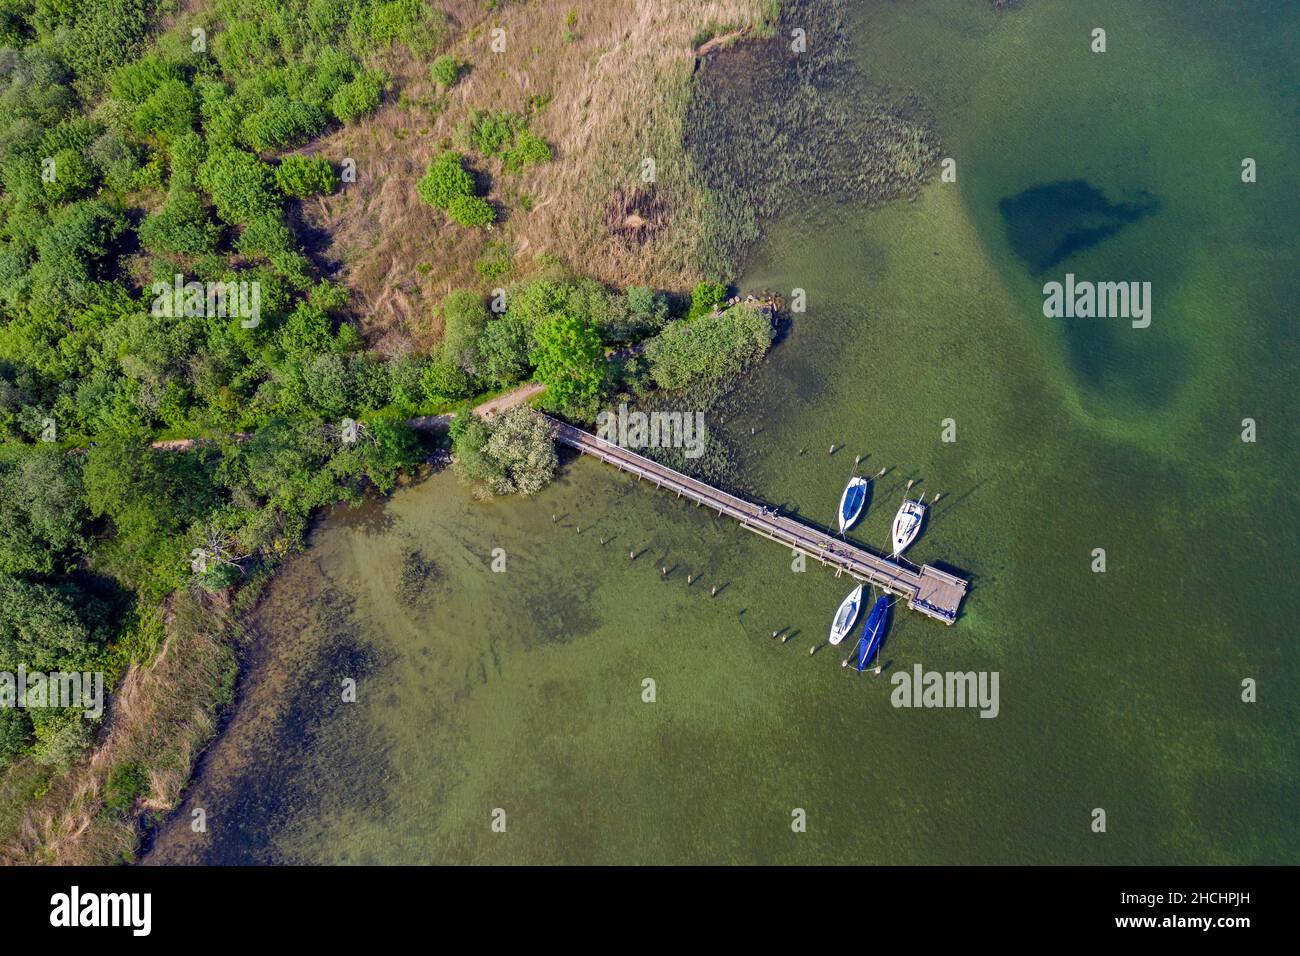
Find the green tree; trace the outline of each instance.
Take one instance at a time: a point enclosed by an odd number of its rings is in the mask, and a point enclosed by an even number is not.
[[[63,664],[76,664],[86,660],[101,646],[107,635],[108,611],[104,603],[70,584],[55,586],[0,573],[0,665],[0,669],[12,671],[20,661],[30,670],[50,669]]]
[[[539,324],[534,332],[536,344],[531,359],[536,368],[536,377],[546,385],[545,399],[550,406],[568,411],[589,412],[598,396],[604,379],[605,363],[600,337],[592,326],[568,314],[558,314]]]
[[[0,771],[2,771],[20,755],[31,738],[32,728],[31,720],[25,710],[4,706],[0,711]]]
[[[426,398],[435,405],[468,397],[472,392],[472,383],[464,371],[453,362],[443,359],[436,359],[425,366],[421,376],[421,383]]]
[[[180,583],[189,570],[191,556],[185,543],[190,523],[213,508],[219,499],[198,455],[157,451],[149,447],[144,435],[107,435],[89,450],[82,473],[90,515],[110,519],[114,536],[102,546],[102,553],[113,570],[149,598],[159,598]]]
[[[274,184],[272,169],[254,155],[234,147],[224,146],[210,151],[200,169],[200,183],[213,199],[219,217],[227,223],[241,225],[265,215],[280,211],[280,202]]]
[[[349,413],[356,414],[352,377],[348,364],[343,356],[336,353],[327,353],[316,356],[304,369],[304,378],[307,397],[313,408],[325,418],[338,419]]]
[[[483,298],[471,290],[455,290],[448,294],[442,302],[443,333],[442,342],[445,358],[454,362],[471,375],[475,374],[477,341],[488,323],[489,313]]]
[[[83,528],[87,515],[83,501],[80,475],[76,462],[57,449],[26,452],[14,460],[0,463],[0,531],[0,572],[46,574],[67,569],[86,546]]]
[[[479,375],[493,387],[503,388],[520,380],[527,374],[529,368],[527,338],[521,321],[510,313],[488,322],[480,334],[476,345]]]
[[[357,471],[371,481],[380,492],[386,494],[392,490],[401,471],[411,467],[418,461],[420,456],[418,441],[412,429],[399,419],[388,417],[368,421],[364,427],[362,435],[356,444]]]
[[[557,457],[550,425],[540,413],[525,405],[512,408],[491,424],[470,413],[454,418],[451,429],[456,471],[462,481],[475,485],[479,495],[536,494],[550,482],[557,467]]]
[[[486,447],[492,433],[492,427],[485,421],[470,411],[452,419],[449,431],[453,449],[454,469],[461,481],[467,484],[478,482],[487,483],[497,480],[501,475],[500,466],[486,454]]]
[[[686,317],[688,322],[701,316],[709,314],[715,307],[726,300],[727,290],[726,284],[720,282],[702,281],[696,285],[692,291],[690,308]]]
[[[519,493],[528,496],[538,493],[551,481],[557,466],[557,456],[550,424],[541,414],[531,407],[520,405],[509,410],[496,421],[485,449],[486,455],[498,465],[501,473],[492,490],[497,494]]]

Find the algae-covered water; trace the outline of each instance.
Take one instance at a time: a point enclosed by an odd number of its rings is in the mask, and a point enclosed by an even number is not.
[[[895,608],[878,678],[840,668],[841,648],[812,654],[848,585],[815,564],[800,574],[782,548],[590,460],[566,461],[560,480],[535,500],[476,501],[448,474],[319,523],[307,551],[277,578],[255,619],[252,661],[235,714],[149,858],[156,862],[556,862],[1177,863],[1295,862],[1300,854],[1295,568],[1300,534],[1294,488],[1297,253],[1296,7],[1283,3],[1229,5],[1028,0],[1007,14],[977,2],[861,4],[852,29],[858,61],[874,82],[925,105],[956,168],[956,182],[935,179],[916,200],[870,211],[809,201],[769,229],[739,285],[806,291],[808,305],[764,367],[745,383],[725,427],[743,451],[739,473],[764,498],[828,525],[856,454],[867,472],[888,468],[854,537],[882,545],[907,478],[941,497],[910,557],[960,568],[973,582],[961,619],[950,629]],[[1042,285],[1069,272],[1081,279],[1151,282],[1151,321],[1044,318]],[[999,710],[893,708],[890,676],[924,669],[999,673]],[[1090,52],[1093,28],[1106,29],[1107,52]],[[357,703],[341,702],[343,679],[357,680]],[[1256,160],[1258,181],[1241,182],[1243,158]],[[207,811],[207,833],[191,832],[196,807]],[[1245,418],[1254,419],[1258,440],[1242,442]],[[791,829],[794,809],[806,812],[806,832]],[[1255,681],[1257,701],[1243,702],[1243,680]]]

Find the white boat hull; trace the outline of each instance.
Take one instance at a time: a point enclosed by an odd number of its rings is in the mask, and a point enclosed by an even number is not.
[[[839,644],[852,629],[861,608],[863,585],[858,585],[841,603],[831,628],[829,640],[830,644],[835,645]]]
[[[893,555],[899,555],[914,542],[920,531],[925,516],[925,505],[919,501],[905,500],[897,513],[893,523],[892,533]]]

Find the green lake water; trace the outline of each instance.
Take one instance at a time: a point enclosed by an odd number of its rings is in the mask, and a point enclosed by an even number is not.
[[[567,459],[558,481],[535,500],[476,501],[449,473],[320,522],[305,553],[285,567],[254,619],[252,661],[235,714],[148,858],[154,862],[1295,863],[1300,850],[1295,568],[1300,538],[1295,490],[1297,130],[1297,7],[1279,2],[1237,5],[1028,1],[1000,16],[978,2],[861,4],[852,28],[858,61],[875,83],[924,103],[958,172],[956,183],[932,182],[916,200],[869,211],[811,201],[771,227],[740,279],[741,288],[806,289],[809,307],[737,397],[728,421],[745,484],[763,498],[828,525],[856,454],[867,473],[888,467],[853,538],[882,546],[908,477],[940,498],[909,558],[960,568],[973,582],[959,621],[950,629],[895,607],[878,677],[840,668],[843,647],[811,655],[849,585],[816,564],[799,574],[782,548],[595,462]],[[1080,279],[1151,282],[1152,325],[1134,330],[1126,319],[1045,319],[1041,285],[1070,271]],[[919,664],[932,671],[998,671],[1001,712],[990,720],[969,709],[895,709],[889,676]],[[399,600],[403,556],[417,548],[438,568],[414,603]],[[358,703],[338,702],[342,678],[358,679]],[[1108,52],[1089,52],[1091,28],[1106,28]],[[1241,183],[1242,158],[1257,160],[1259,182]],[[190,832],[193,808],[207,811],[208,833]],[[1257,681],[1258,702],[1241,701],[1243,679]],[[1242,419],[1257,421],[1258,441],[1242,442]],[[807,832],[791,832],[793,809],[807,812]],[[1106,810],[1106,833],[1091,831],[1093,809]],[[1106,572],[1091,570],[1095,548],[1106,549]],[[787,626],[799,632],[784,645],[768,635]],[[955,421],[956,442],[941,441],[943,420]],[[656,701],[642,702],[644,679],[655,680]]]

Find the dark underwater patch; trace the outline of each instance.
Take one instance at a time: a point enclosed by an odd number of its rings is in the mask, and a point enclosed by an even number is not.
[[[1083,180],[1061,180],[1032,187],[999,202],[999,209],[1007,225],[1008,243],[1033,274],[1041,274],[1076,253],[1091,247],[1118,232],[1125,226],[1155,212],[1159,204],[1146,192],[1139,194],[1134,202],[1110,203],[1102,192]]]

